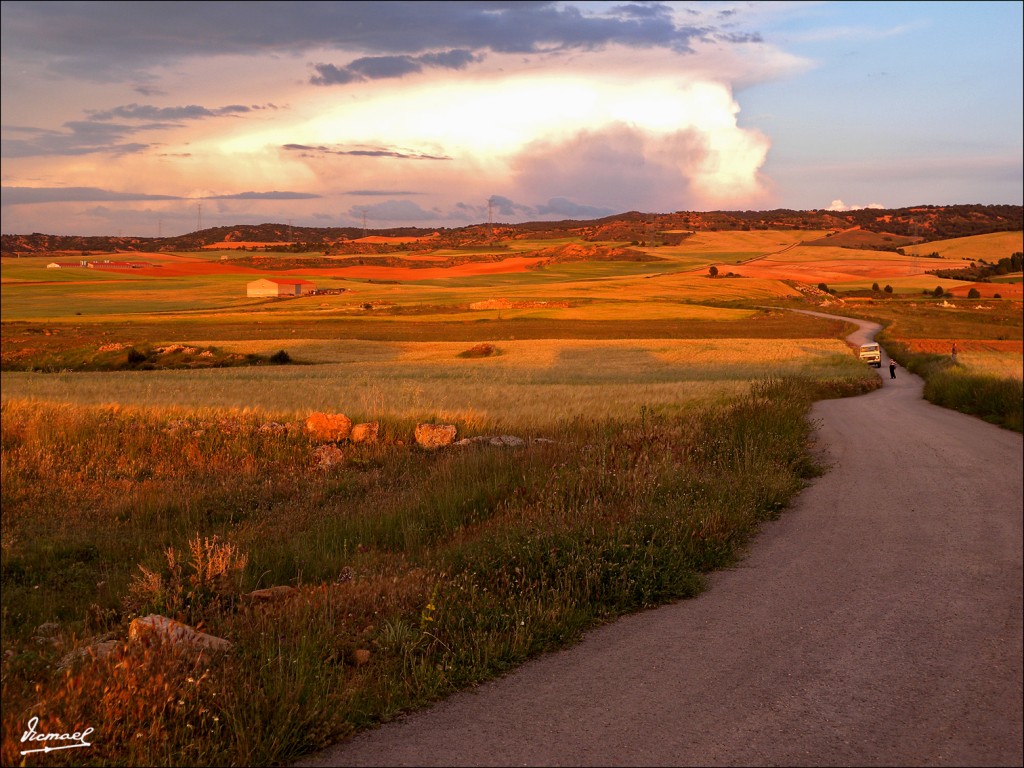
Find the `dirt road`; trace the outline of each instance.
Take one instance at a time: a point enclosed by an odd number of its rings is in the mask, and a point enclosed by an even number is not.
[[[862,397],[818,403],[813,410],[820,449],[831,470],[802,493],[780,520],[766,525],[739,567],[716,574],[700,597],[629,617],[589,634],[573,648],[541,658],[509,676],[321,753],[303,765],[587,765],[1022,765],[1022,751],[1022,436],[922,401],[922,381],[900,369],[894,381],[883,366],[883,389]],[[874,335],[865,323],[861,337]]]

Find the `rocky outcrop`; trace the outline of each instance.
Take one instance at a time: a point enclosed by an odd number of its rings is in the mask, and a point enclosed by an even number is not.
[[[271,587],[255,590],[247,594],[245,598],[254,603],[264,603],[282,600],[297,594],[298,590],[294,587],[286,585],[278,585]]]
[[[342,414],[331,414],[319,412],[314,412],[306,419],[305,426],[308,433],[313,439],[323,442],[337,442],[349,438],[352,428],[352,420]]]
[[[182,623],[164,616],[154,615],[134,619],[129,626],[128,638],[130,643],[159,642],[166,642],[177,648],[197,650],[226,651],[233,645],[228,640],[204,633]]]
[[[440,425],[423,423],[417,425],[415,429],[415,439],[418,446],[429,449],[434,449],[450,445],[455,441],[457,434],[457,428],[453,425]]]
[[[368,423],[362,423],[354,425],[351,430],[350,437],[351,442],[356,443],[377,443],[379,434],[379,422],[372,422]]]
[[[344,454],[336,445],[330,444],[324,444],[316,448],[312,453],[313,460],[318,468],[324,469],[328,469],[340,463],[344,460]]]
[[[485,444],[502,447],[520,447],[525,445],[525,440],[516,436],[510,435],[500,435],[498,436],[477,436],[470,438],[465,438],[454,443],[455,445],[464,446],[475,444]]]

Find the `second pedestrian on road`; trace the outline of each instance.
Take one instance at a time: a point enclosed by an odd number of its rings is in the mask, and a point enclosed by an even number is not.
[[[897,365],[894,360],[890,359],[889,366],[890,376],[891,380],[896,378],[896,369]]]

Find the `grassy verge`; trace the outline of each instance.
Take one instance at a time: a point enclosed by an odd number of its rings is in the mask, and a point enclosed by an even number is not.
[[[1020,378],[999,376],[975,372],[952,360],[950,355],[910,353],[905,345],[897,341],[887,341],[885,346],[890,355],[906,368],[925,379],[924,398],[935,404],[979,417],[991,423],[1019,432],[1024,431],[1022,420],[1022,403],[1024,399],[1024,384]]]
[[[427,453],[387,437],[374,445],[339,444],[329,465],[305,432],[243,412],[218,416],[7,401],[2,418],[3,764],[18,763],[19,737],[33,715],[48,732],[94,727],[92,748],[48,755],[48,764],[277,764],[508,669],[535,654],[570,642],[587,628],[621,614],[698,593],[705,573],[733,562],[762,520],[776,515],[816,470],[806,451],[807,409],[813,397],[840,395],[878,382],[834,383],[824,392],[808,381],[763,381],[730,405],[670,416],[643,408],[629,419],[572,419],[518,448],[475,445]],[[197,659],[158,647],[120,643],[131,617],[152,612],[176,616],[234,643],[227,654]],[[116,641],[110,656],[85,656],[62,670],[56,666],[67,653],[105,639]],[[250,589],[273,585],[297,587],[283,600],[259,605],[242,597]]]

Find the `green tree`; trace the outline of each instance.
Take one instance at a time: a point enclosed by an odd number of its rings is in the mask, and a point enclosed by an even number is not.
[[[718,268],[715,265],[710,266],[708,271],[711,278],[715,278],[718,276],[719,272]]]
[[[891,294],[893,293],[893,289],[892,286],[887,284],[884,288],[884,292]]]
[[[818,289],[824,292],[830,292],[828,287],[826,283],[822,282],[817,285]]]
[[[981,298],[980,292],[975,288],[971,288],[968,293],[967,298],[972,299],[976,299]]]
[[[933,297],[939,298],[943,296],[945,292],[941,286],[937,286],[932,293]]]
[[[878,283],[876,282],[872,284],[872,291],[874,292],[878,292],[880,291],[880,287]]]

